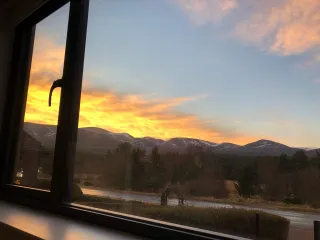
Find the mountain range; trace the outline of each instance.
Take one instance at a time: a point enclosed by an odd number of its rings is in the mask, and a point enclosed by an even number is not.
[[[190,138],[172,138],[168,140],[165,140],[149,137],[136,138],[127,133],[114,133],[101,128],[91,127],[86,127],[84,128],[79,128],[78,133],[77,150],[80,151],[106,152],[107,150],[111,150],[117,147],[120,142],[129,142],[134,147],[139,147],[144,149],[149,153],[154,147],[158,146],[160,152],[185,152],[188,147],[196,146],[201,147],[206,151],[227,154],[245,155],[266,156],[277,156],[283,153],[289,155],[293,155],[297,150],[302,149],[310,156],[316,156],[316,149],[310,149],[306,150],[301,148],[290,147],[286,145],[272,141],[263,139],[244,145],[243,146],[231,143],[216,143],[198,139]],[[49,149],[54,148],[56,133],[56,126],[52,125],[39,124],[26,122],[24,125],[24,130],[30,135],[38,141],[45,147]]]

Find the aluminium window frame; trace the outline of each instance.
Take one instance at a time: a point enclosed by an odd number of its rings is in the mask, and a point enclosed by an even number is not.
[[[14,46],[12,56],[3,123],[0,139],[0,156],[4,156],[0,160],[0,199],[35,209],[57,214],[90,223],[137,235],[154,239],[161,239],[166,238],[173,239],[177,238],[192,239],[245,239],[242,238],[184,226],[159,221],[115,212],[90,208],[71,203],[74,161],[76,147],[82,80],[85,45],[88,16],[89,0],[48,0],[45,4],[20,23],[15,29]],[[66,48],[63,76],[63,80],[67,80],[61,90],[60,105],[52,178],[51,191],[35,189],[11,184],[11,176],[14,168],[17,146],[19,142],[19,137],[23,122],[32,57],[35,28],[35,24],[57,10],[70,1],[70,7]]]

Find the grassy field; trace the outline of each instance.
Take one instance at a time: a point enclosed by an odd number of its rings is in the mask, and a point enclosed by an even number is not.
[[[147,204],[139,202],[119,200],[107,198],[86,196],[81,200],[76,202],[79,204],[86,205],[92,207],[130,214],[143,217],[194,227],[245,237],[253,238],[256,233],[256,213],[259,213],[260,217],[260,233],[261,239],[273,239],[286,240],[287,238],[289,227],[289,222],[287,219],[277,216],[258,211],[246,210],[231,208],[201,208],[185,206],[181,207],[162,206],[154,204]]]
[[[244,198],[239,196],[237,197],[232,197],[225,199],[217,199],[210,197],[192,197],[188,199],[205,201],[219,203],[231,204],[244,206],[258,208],[289,211],[307,212],[314,213],[320,213],[320,209],[314,208],[306,204],[297,205],[291,204],[287,204],[283,202],[277,201],[268,201],[264,199],[258,197],[254,198]]]
[[[228,198],[219,199],[211,197],[203,197],[185,196],[185,200],[195,200],[206,201],[214,203],[221,203],[238,205],[252,207],[257,208],[261,208],[279,210],[295,211],[304,212],[316,213],[320,213],[320,209],[314,208],[306,204],[297,205],[291,204],[287,204],[283,202],[277,201],[268,201],[260,197],[243,198],[237,194],[229,184],[230,191],[231,193]],[[156,196],[160,197],[160,193],[148,192],[142,192],[126,190],[110,189],[101,188],[93,187],[89,187],[82,185],[80,186],[91,189],[95,189],[103,191],[104,190],[109,190],[114,192],[125,193],[129,193],[139,195]],[[176,197],[175,195],[170,197]]]

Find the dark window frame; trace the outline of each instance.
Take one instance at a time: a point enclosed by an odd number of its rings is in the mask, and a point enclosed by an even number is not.
[[[76,204],[71,203],[71,191],[73,180],[74,157],[76,145],[79,113],[85,45],[89,0],[70,0],[70,6],[66,50],[63,76],[63,80],[67,80],[61,91],[60,106],[52,178],[51,191],[40,190],[11,184],[11,178],[15,162],[19,137],[23,122],[32,57],[35,28],[35,24],[66,4],[69,0],[49,0],[15,28],[14,48],[12,58],[3,123],[0,141],[0,153],[2,157],[0,161],[0,199],[36,209],[58,214],[79,220],[138,235],[155,239],[171,238],[198,239],[244,239],[241,238],[199,229],[118,213],[110,211],[83,207]]]
[[[1,195],[16,196],[40,200],[50,203],[54,201],[53,195],[58,195],[57,191],[61,191],[58,189],[52,190],[41,190],[29,187],[19,186],[12,184],[12,177],[14,170],[16,160],[18,156],[21,132],[23,125],[29,82],[30,73],[33,51],[34,40],[36,24],[69,2],[69,0],[59,0],[55,1],[49,1],[17,25],[14,31],[14,40],[9,79],[7,87],[7,95],[4,113],[3,126],[1,134],[1,147],[0,152],[3,157],[1,163],[1,186]],[[59,100],[62,101],[62,93]]]

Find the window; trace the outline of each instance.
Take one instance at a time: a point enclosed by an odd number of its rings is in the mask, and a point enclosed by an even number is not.
[[[68,4],[37,24],[36,27],[31,68],[23,127],[20,136],[19,153],[16,159],[12,182],[19,185],[50,190],[56,136],[59,108],[60,93],[59,90],[53,92],[51,107],[49,105],[48,100],[50,88],[53,81],[62,77],[62,73],[64,60],[66,35],[67,31],[69,4]],[[55,43],[59,43],[60,49],[54,49]],[[47,126],[40,125],[44,120]]]
[[[19,201],[29,201],[25,199],[36,199],[46,203],[60,204],[68,201],[72,184],[72,172],[72,168],[68,167],[68,163],[72,160],[72,141],[77,136],[72,133],[72,129],[77,129],[78,110],[80,99],[80,92],[78,87],[81,83],[82,77],[87,18],[88,4],[87,0],[64,1],[49,1],[18,25],[15,30],[15,39],[10,78],[7,96],[3,131],[1,135],[2,141],[1,148],[3,159],[1,163],[3,167],[1,182],[3,192]],[[40,126],[36,124],[50,121],[51,126]],[[55,43],[60,44],[61,49],[54,49]],[[61,93],[57,92],[61,87]],[[56,123],[56,127],[51,125]]]
[[[26,100],[25,122],[22,132],[13,131],[13,122],[8,129],[9,142],[13,145],[15,137],[20,136],[19,146],[11,151],[19,152],[10,182],[3,185],[15,189],[22,186],[51,190],[46,202],[53,200],[55,207],[64,214],[149,236],[166,236],[228,239],[245,238],[287,239],[289,230],[294,231],[297,217],[309,227],[311,218],[297,211],[318,211],[320,200],[318,195],[320,154],[318,150],[320,133],[317,127],[319,95],[317,89],[319,74],[317,69],[319,38],[309,26],[316,28],[313,13],[318,13],[319,4],[306,6],[292,1],[273,4],[229,1],[195,1],[173,0],[153,1],[137,0],[131,1],[91,0],[88,14],[88,0],[74,0],[38,24],[36,29],[29,87]],[[58,92],[54,91],[51,109],[47,105],[50,83],[43,88],[37,76],[47,81],[62,78],[60,106]],[[11,114],[6,121],[23,118],[19,115]],[[64,26],[69,11],[68,31]],[[44,187],[38,181],[52,182]],[[291,217],[283,210],[295,211]],[[33,94],[37,91],[41,92],[36,98]],[[283,18],[281,12],[289,12]]]

